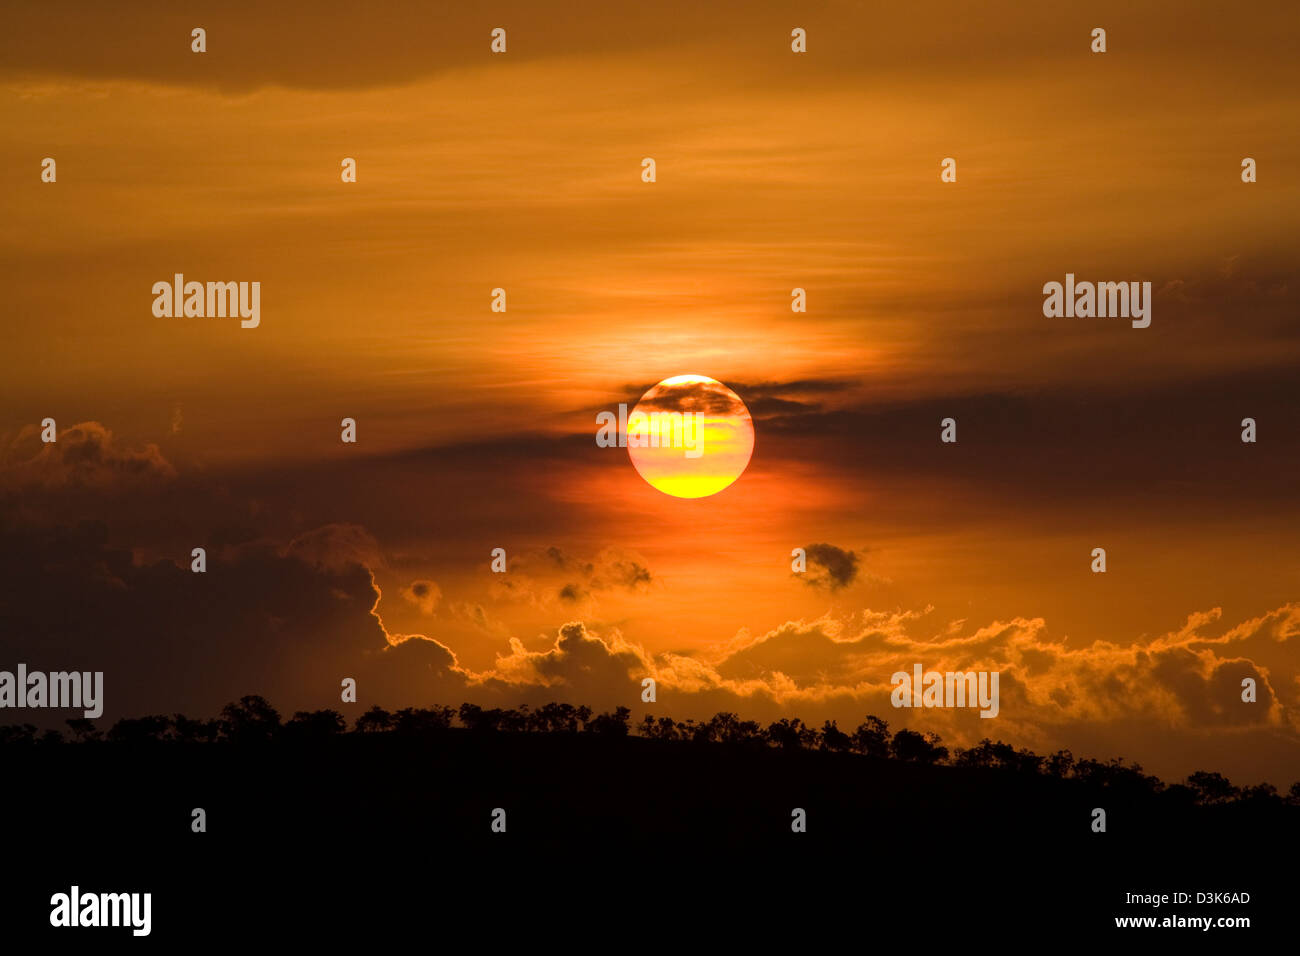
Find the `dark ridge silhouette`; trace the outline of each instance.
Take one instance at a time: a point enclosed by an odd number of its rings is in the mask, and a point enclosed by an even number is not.
[[[1161,794],[1170,803],[1220,806],[1238,802],[1300,805],[1300,779],[1282,797],[1271,783],[1237,788],[1218,772],[1196,771],[1181,784],[1167,785],[1121,757],[1105,762],[1077,758],[1067,749],[1045,756],[986,737],[975,746],[950,752],[937,734],[901,729],[891,735],[886,721],[871,714],[851,733],[845,733],[830,719],[818,730],[793,717],[764,726],[723,711],[704,722],[646,715],[634,729],[630,727],[630,709],[620,706],[611,713],[596,714],[588,707],[555,702],[533,710],[526,704],[516,709],[484,708],[468,703],[453,707],[406,708],[392,713],[376,705],[356,718],[351,732],[343,715],[333,710],[298,711],[286,722],[266,699],[251,694],[225,706],[217,718],[205,721],[174,714],[121,719],[104,735],[86,718],[67,719],[75,743],[163,743],[311,743],[347,733],[390,733],[414,737],[455,729],[520,734],[586,733],[614,737],[636,735],[653,740],[741,746],[755,751],[769,748],[847,753],[925,765],[988,769],[1080,781],[1110,792]],[[0,746],[64,744],[62,733],[23,724],[0,726]]]
[[[1200,772],[1169,786],[1123,760],[1078,759],[1066,750],[1044,756],[987,739],[963,750],[871,715],[850,732],[828,720],[819,730],[793,717],[762,726],[724,711],[704,721],[647,716],[633,728],[627,707],[604,713],[564,703],[506,709],[464,705],[362,711],[351,726],[334,710],[298,712],[286,720],[262,697],[247,696],[205,721],[178,715],[122,719],[102,734],[87,720],[68,720],[70,737],[24,725],[0,728],[0,811],[6,824],[6,852],[24,873],[0,904],[5,940],[48,929],[49,897],[71,886],[154,892],[155,938],[176,943],[201,937],[246,944],[254,926],[280,926],[287,940],[336,942],[353,931],[376,943],[385,927],[471,927],[496,947],[504,934],[521,933],[525,944],[554,936],[608,949],[611,940],[644,934],[666,946],[689,920],[710,919],[727,937],[819,949],[818,932],[863,939],[949,938],[1015,940],[1035,933],[1115,935],[1114,917],[1152,914],[1126,901],[1127,893],[1246,892],[1250,903],[1177,908],[1185,915],[1247,915],[1262,933],[1289,920],[1289,882],[1281,877],[1300,843],[1300,785],[1283,797],[1269,784],[1239,789],[1218,773]],[[193,809],[206,813],[206,832],[192,831]],[[491,829],[496,810],[505,811],[506,832]],[[1105,833],[1092,828],[1098,808],[1106,813]]]

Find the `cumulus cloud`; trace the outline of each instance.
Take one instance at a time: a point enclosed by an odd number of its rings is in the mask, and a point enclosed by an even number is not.
[[[586,688],[605,696],[609,687],[625,684],[648,668],[648,657],[642,649],[626,642],[616,632],[605,640],[591,633],[583,622],[572,622],[561,626],[553,647],[541,652],[528,651],[519,640],[511,639],[510,654],[498,658],[495,667],[484,676],[514,684],[539,684],[549,687],[559,684],[574,689]]]
[[[950,743],[966,747],[989,735],[1043,751],[1072,746],[1099,756],[1135,755],[1187,769],[1190,754],[1157,746],[1135,754],[1144,741],[1195,740],[1202,752],[1213,752],[1215,739],[1240,734],[1270,762],[1300,747],[1296,665],[1285,665],[1286,684],[1280,689],[1275,671],[1242,653],[1245,644],[1263,635],[1275,646],[1296,634],[1300,605],[1288,605],[1208,639],[1201,631],[1220,617],[1218,609],[1190,615],[1184,627],[1150,641],[1121,644],[1103,641],[1077,647],[1050,635],[1042,618],[1016,618],[969,629],[960,622],[926,624],[928,611],[864,612],[840,619],[827,615],[812,621],[790,621],[758,637],[742,634],[711,661],[690,654],[652,654],[612,630],[600,635],[578,620],[561,626],[551,647],[532,652],[516,639],[492,668],[470,675],[467,690],[500,701],[563,698],[596,706],[638,705],[641,678],[656,679],[658,705],[641,709],[700,719],[722,709],[765,721],[793,715],[815,723],[829,718],[851,726],[871,712],[895,724],[939,731]],[[1002,713],[995,721],[982,720],[974,709],[897,709],[892,706],[890,675],[919,663],[927,671],[998,670]],[[1241,701],[1242,679],[1256,680],[1258,697],[1254,704]]]
[[[191,573],[188,564],[168,560],[137,562],[129,550],[112,546],[103,524],[85,523],[72,528],[0,527],[0,658],[50,670],[102,670],[105,674],[105,717],[144,712],[210,713],[229,700],[251,692],[279,693],[288,704],[337,700],[344,662],[358,661],[367,647],[384,647],[383,627],[371,613],[378,596],[368,569],[358,564],[304,561],[301,549],[279,547],[262,540],[209,554],[206,573]]]
[[[295,558],[315,568],[335,572],[351,567],[360,566],[370,569],[381,567],[383,561],[378,542],[364,527],[355,524],[331,523],[301,534],[292,539],[283,549],[284,554]]]
[[[57,429],[57,440],[49,443],[41,442],[42,426],[31,424],[23,427],[10,439],[0,444],[0,488],[19,490],[34,488],[50,489],[79,488],[105,489],[146,486],[172,480],[177,472],[153,442],[136,449],[121,448],[114,440],[113,433],[99,422],[89,421]]]
[[[950,744],[967,746],[988,735],[1042,751],[1068,745],[1103,757],[1121,754],[1149,762],[1199,760],[1194,754],[1220,754],[1225,770],[1235,751],[1281,767],[1300,741],[1300,602],[1227,626],[1218,607],[1190,614],[1180,626],[1158,636],[1080,644],[1052,632],[1042,617],[1016,617],[979,624],[934,619],[932,609],[863,610],[788,621],[756,635],[741,630],[731,642],[693,653],[652,653],[614,628],[571,615],[546,646],[527,645],[490,621],[481,605],[457,599],[446,604],[452,619],[468,621],[505,648],[490,665],[475,670],[461,663],[453,643],[436,635],[392,631],[380,617],[381,592],[372,569],[383,563],[379,545],[363,526],[332,523],[300,533],[283,543],[257,538],[211,552],[206,574],[192,574],[184,560],[139,562],[128,549],[112,547],[104,525],[46,528],[0,524],[0,652],[37,669],[105,670],[107,718],[148,711],[206,713],[245,693],[263,693],[285,708],[337,707],[340,679],[355,676],[364,700],[390,707],[470,700],[492,707],[561,699],[605,709],[621,705],[685,719],[727,710],[761,721],[787,716],[852,725],[871,712],[895,725],[939,731]],[[1001,714],[991,722],[971,710],[901,710],[892,708],[890,675],[919,663],[928,671],[998,670]],[[580,580],[585,587],[644,588],[649,574],[637,559],[609,551],[587,561],[545,551],[529,558],[541,581]],[[421,609],[443,607],[440,586],[417,578],[402,588],[403,599]],[[641,680],[656,680],[658,700],[648,707],[640,704]],[[1255,681],[1257,702],[1241,701],[1242,680]],[[1218,743],[1235,737],[1243,742],[1234,748]]]

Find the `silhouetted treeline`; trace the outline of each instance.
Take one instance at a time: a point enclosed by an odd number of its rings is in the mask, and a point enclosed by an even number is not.
[[[797,718],[785,718],[766,725],[723,711],[704,721],[646,715],[634,730],[641,737],[656,740],[762,749],[834,751],[915,764],[994,769],[1005,772],[1075,780],[1113,792],[1138,796],[1160,794],[1166,800],[1188,805],[1218,805],[1257,802],[1300,806],[1300,780],[1283,796],[1270,783],[1238,788],[1218,772],[1194,771],[1183,783],[1167,784],[1120,757],[1107,762],[1077,758],[1067,749],[1044,756],[985,738],[973,747],[948,749],[937,734],[901,729],[891,733],[887,721],[870,714],[853,731],[843,731],[832,719],[816,729]],[[251,695],[226,705],[216,719],[196,720],[180,714],[121,719],[103,734],[86,718],[67,719],[73,742],[80,744],[250,744],[271,742],[308,743],[347,733],[415,736],[465,730],[476,733],[584,733],[624,738],[633,732],[630,709],[621,706],[608,713],[594,713],[590,707],[552,702],[538,708],[486,709],[474,704],[403,709],[391,712],[375,705],[358,717],[350,731],[343,715],[333,710],[298,711],[286,722],[264,697]],[[65,736],[57,730],[40,731],[32,724],[0,726],[0,745],[50,746],[65,743]]]

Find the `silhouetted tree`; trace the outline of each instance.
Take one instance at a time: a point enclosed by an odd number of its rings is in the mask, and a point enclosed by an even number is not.
[[[1199,771],[1190,775],[1186,782],[1169,786],[1120,757],[1105,761],[1077,759],[1066,748],[1044,757],[986,737],[971,748],[957,750],[953,759],[937,734],[902,729],[891,736],[887,722],[871,714],[849,735],[839,729],[835,720],[826,720],[820,729],[807,726],[799,718],[783,718],[765,727],[724,710],[706,721],[645,715],[635,730],[648,739],[844,752],[930,765],[948,762],[961,767],[981,767],[1071,780],[1127,798],[1159,797],[1162,808],[1173,809],[1238,802],[1261,806],[1300,806],[1300,781],[1292,785],[1285,797],[1268,783],[1237,789],[1222,774]],[[285,724],[267,700],[251,694],[225,706],[216,720],[193,720],[181,714],[119,719],[107,733],[107,742],[116,745],[163,741],[191,744],[220,740],[241,743],[271,740],[278,736],[289,742],[324,739],[347,731],[345,719],[334,710],[299,711]],[[565,733],[584,732],[625,738],[630,732],[630,709],[622,706],[594,716],[591,708],[553,701],[532,712],[526,704],[516,709],[484,708],[468,702],[458,707],[407,708],[391,713],[376,705],[356,719],[355,729],[362,734],[391,730],[409,736],[450,730],[456,717],[467,729],[482,731]],[[32,724],[0,726],[0,745],[58,745],[64,738],[57,730],[40,731]],[[71,718],[65,721],[78,744],[100,742],[101,734],[91,719]]]
[[[691,719],[678,721],[676,730],[678,739],[700,743],[708,742],[709,726],[707,722],[702,722]]]
[[[808,727],[798,718],[784,718],[770,724],[767,730],[768,741],[774,746],[784,749],[793,749],[812,748],[816,746],[818,741],[818,732],[813,728]]]
[[[1121,795],[1130,796],[1150,795],[1158,792],[1163,786],[1157,778],[1145,775],[1140,764],[1125,765],[1124,758],[1114,758],[1104,763],[1089,759],[1079,759],[1074,766],[1074,777],[1094,787],[1101,787]]]
[[[839,730],[834,720],[826,720],[821,731],[821,744],[823,749],[840,752],[853,749],[853,741],[850,736]]]
[[[1187,777],[1187,784],[1197,795],[1198,801],[1203,804],[1213,804],[1226,802],[1235,798],[1238,794],[1237,788],[1232,785],[1228,779],[1216,772],[1197,771]]]
[[[1193,807],[1197,802],[1197,794],[1193,789],[1182,784],[1174,784],[1165,788],[1161,797],[1168,809],[1187,809]]]
[[[718,712],[704,726],[704,739],[715,742],[727,744],[740,744],[765,745],[766,741],[762,727],[755,721],[743,721],[733,712]]]
[[[750,747],[766,747],[766,741],[762,726],[757,721],[745,720],[736,724],[733,730],[732,742]]]
[[[280,717],[277,711],[262,697],[255,695],[241,697],[240,702],[227,704],[222,710],[219,720],[220,733],[225,739],[239,743],[263,741],[271,739],[280,726]]]
[[[533,729],[545,732],[578,732],[592,714],[590,708],[585,706],[577,707],[567,703],[551,702],[533,712],[529,722]]]
[[[392,730],[395,724],[394,716],[376,704],[356,719],[354,728],[360,733],[384,732]]]
[[[726,743],[733,742],[736,738],[739,722],[738,714],[730,712],[718,712],[704,724],[703,738],[708,742]]]
[[[485,710],[477,705],[470,703],[463,703],[459,709],[458,714],[461,724],[472,731],[488,732],[497,730],[501,722],[503,712],[499,709]]]
[[[406,735],[417,735],[446,730],[451,727],[456,710],[447,706],[438,706],[431,708],[405,708],[396,712],[393,716],[393,728],[396,733]]]
[[[1257,804],[1281,804],[1283,800],[1274,786],[1268,783],[1263,783],[1247,787],[1240,789],[1238,798],[1242,803]]]
[[[856,752],[869,756],[880,758],[888,758],[892,752],[890,736],[887,722],[873,715],[868,715],[862,724],[858,726],[852,735],[853,747]]]
[[[642,721],[638,726],[639,733],[646,738],[661,740],[672,740],[676,738],[676,729],[675,722],[669,717],[654,718],[651,714],[646,714]]]
[[[14,724],[12,725],[0,726],[0,745],[21,744],[30,744],[34,742],[37,729],[35,725],[29,724]]]
[[[1047,774],[1062,779],[1069,777],[1073,772],[1075,761],[1072,753],[1067,748],[1057,751],[1046,758],[1044,768]]]
[[[488,720],[484,719],[483,709],[477,705],[467,702],[460,705],[457,715],[462,726],[472,730],[487,730],[494,729]]]
[[[197,742],[210,743],[218,738],[220,731],[219,720],[193,720],[181,714],[174,714],[171,719],[172,735],[174,740],[184,743],[192,743]]]
[[[986,768],[997,766],[997,759],[993,749],[993,744],[989,738],[984,738],[980,743],[969,748],[957,750],[954,760],[954,764],[963,767],[982,767]]]
[[[627,736],[629,730],[630,710],[626,707],[620,706],[612,713],[603,713],[596,716],[586,723],[585,731],[610,736]]]
[[[1038,773],[1044,762],[1044,758],[1026,749],[1017,750],[1010,745],[1000,741],[994,743],[985,737],[981,742],[973,747],[957,751],[953,763],[958,766],[977,767],[992,767],[1006,769],[1024,773]]]
[[[505,711],[502,720],[500,729],[512,732],[526,732],[533,729],[532,715],[528,704],[523,704],[518,708]]]
[[[101,733],[90,719],[82,717],[78,718],[70,718],[65,721],[72,731],[77,742],[82,743],[97,741],[101,739]]]
[[[506,709],[499,711],[497,719],[497,729],[506,732],[523,732],[528,730],[530,725],[530,715],[527,707],[523,706],[519,709]]]
[[[283,726],[283,735],[286,739],[302,741],[323,739],[346,731],[346,720],[340,713],[326,709],[309,712],[299,711]]]
[[[31,724],[14,725],[0,726],[0,746],[8,744],[50,746],[63,743],[63,736],[58,730],[48,729],[38,732],[38,728]]]
[[[1046,758],[1031,751],[1026,748],[1016,750],[1013,757],[1015,769],[1022,773],[1037,774],[1042,772]]]
[[[924,736],[914,731],[902,729],[894,734],[891,744],[891,750],[896,758],[906,762],[913,762],[925,764],[935,764],[943,762],[948,756],[948,749],[940,745],[940,739],[937,734],[931,733]]]
[[[1099,787],[1104,787],[1108,781],[1108,770],[1105,764],[1090,758],[1081,758],[1074,763],[1074,777],[1092,786]]]
[[[131,744],[155,743],[169,738],[172,727],[172,718],[159,715],[136,718],[122,718],[108,731],[107,740]]]
[[[523,731],[529,729],[533,722],[528,714],[513,710],[495,708],[485,709],[471,703],[463,703],[459,709],[458,715],[462,725],[469,729],[477,731]]]

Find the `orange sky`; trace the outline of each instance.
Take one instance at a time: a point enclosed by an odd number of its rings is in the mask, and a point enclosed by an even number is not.
[[[794,14],[779,4],[537,10],[522,4],[451,14],[411,2],[377,18],[331,3],[291,17],[243,4],[120,13],[78,3],[22,10],[0,42],[0,277],[7,296],[0,402],[0,494],[9,530],[106,523],[75,567],[103,565],[98,548],[131,553],[138,604],[105,603],[106,620],[53,622],[11,583],[14,654],[95,641],[112,662],[150,656],[160,559],[186,568],[191,546],[207,545],[218,567],[265,572],[230,625],[280,635],[266,662],[195,682],[174,707],[197,711],[254,689],[306,699],[382,647],[369,579],[346,577],[352,560],[372,573],[388,633],[427,635],[457,658],[434,677],[397,665],[373,679],[395,697],[565,695],[612,707],[657,673],[666,710],[690,717],[719,707],[855,723],[869,710],[908,723],[881,694],[895,665],[1002,667],[1006,702],[995,722],[927,712],[922,723],[961,743],[972,734],[1137,760],[1168,775],[1202,766],[1283,785],[1296,775],[1300,696],[1296,475],[1297,162],[1295,8],[1146,3],[883,10],[845,3]],[[679,501],[649,488],[619,450],[594,447],[595,415],[683,372],[716,377],[747,402],[757,429],[753,459],[741,480],[714,498]],[[1041,286],[1064,277],[1153,282],[1153,324],[1043,317]],[[180,271],[193,280],[260,280],[263,321],[154,317],[150,286]],[[847,580],[791,576],[790,549],[820,542],[857,557]],[[290,559],[328,577],[323,606],[280,607],[273,587]],[[123,664],[118,686],[138,682],[140,707],[162,707],[163,666],[147,680]],[[1268,689],[1252,711],[1232,703],[1243,672]],[[41,449],[32,428],[49,415],[65,430],[59,445]],[[436,582],[436,603],[403,599],[414,581]],[[938,443],[939,419],[958,418],[958,445]],[[488,53],[491,27],[509,29],[509,53]],[[1237,440],[1244,415],[1261,422],[1258,445]],[[512,556],[507,576],[487,570],[492,547]],[[789,53],[791,27],[808,29],[809,53]],[[188,52],[194,25],[208,29],[209,53]],[[1089,53],[1092,27],[1107,27],[1109,52]],[[358,444],[339,442],[341,417],[358,420]],[[1259,182],[1240,183],[1241,157],[1258,160]],[[358,183],[339,182],[342,157],[358,159]],[[58,183],[39,182],[43,156],[58,159]],[[1110,555],[1105,577],[1088,572],[1096,546]],[[958,182],[939,183],[944,156],[957,158]],[[807,289],[808,313],[790,312],[792,288]],[[493,288],[508,290],[508,312],[489,310]],[[645,156],[657,160],[657,183],[640,181]],[[595,638],[556,639],[574,621]],[[181,605],[168,634],[193,628]]]

